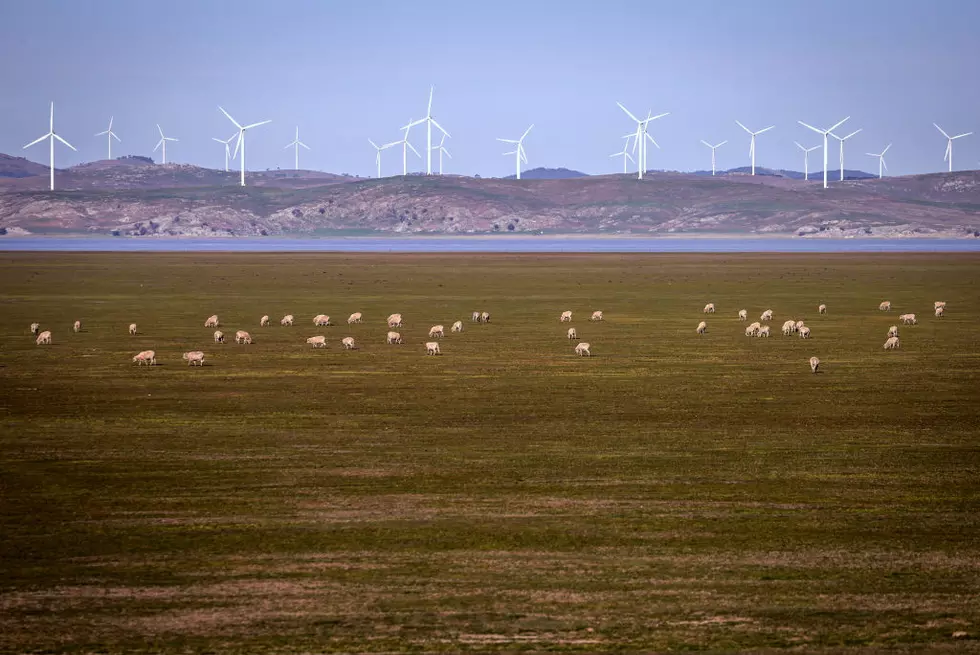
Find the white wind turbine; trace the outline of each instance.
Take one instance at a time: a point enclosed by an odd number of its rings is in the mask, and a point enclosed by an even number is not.
[[[808,156],[811,151],[822,148],[822,146],[818,145],[810,148],[806,148],[797,142],[793,142],[804,152],[804,167],[805,181],[808,181]]]
[[[525,150],[523,146],[523,141],[534,126],[533,124],[527,128],[519,140],[514,140],[498,138],[496,140],[506,143],[516,144],[515,150],[502,154],[507,155],[514,154],[516,162],[516,179],[521,180],[521,165],[522,161],[527,164],[527,160]]]
[[[224,144],[225,148],[225,172],[229,172],[229,161],[231,156],[230,143],[237,135],[237,134],[230,136],[227,140],[223,140],[216,138],[211,138],[215,141],[219,143]]]
[[[629,136],[634,137],[633,151],[637,153],[638,173],[638,179],[643,179],[643,174],[647,167],[646,146],[647,139],[659,149],[659,145],[647,131],[649,122],[663,117],[669,115],[669,111],[653,117],[649,111],[647,118],[642,120],[638,119],[620,103],[616,103],[629,117],[637,123],[637,128],[635,134]]]
[[[298,163],[298,151],[300,146],[309,150],[310,150],[309,146],[299,140],[298,127],[297,125],[295,135],[295,139],[283,148],[286,149],[293,147],[295,150],[294,170],[299,170]]]
[[[891,146],[890,143],[881,153],[877,154],[871,153],[865,153],[869,156],[878,158],[879,162],[879,179],[883,178],[883,170],[887,170],[887,166],[885,163],[884,156],[885,154]]]
[[[122,142],[116,134],[112,132],[113,117],[110,117],[109,125],[107,130],[96,134],[93,136],[101,136],[106,135],[108,142],[108,159],[111,160],[112,159],[111,150],[112,144],[112,140],[114,137],[117,141]]]
[[[377,178],[380,179],[381,177],[381,152],[384,150],[397,145],[398,142],[389,143],[382,146],[379,146],[372,141],[374,140],[368,139],[369,143],[376,149],[376,156]]]
[[[952,154],[952,141],[973,134],[973,132],[964,133],[954,136],[950,136],[936,124],[933,125],[947,138],[947,148],[944,157],[944,161],[948,160],[949,167],[948,169],[951,173],[953,169]]]
[[[415,153],[417,157],[421,158],[420,154],[408,140],[409,133],[412,126],[419,123],[410,121],[411,122],[401,129],[405,131],[402,140],[387,144],[383,147],[388,147],[396,145],[402,145],[403,155],[403,175],[407,177],[407,150],[410,149]]]
[[[828,136],[832,131],[840,126],[850,118],[848,116],[827,130],[822,130],[800,121],[798,121],[801,125],[823,136],[823,174],[823,185],[825,189],[828,188],[828,182],[827,178],[828,174]]]
[[[714,176],[716,171],[716,149],[726,144],[727,140],[724,141],[716,145],[712,145],[702,139],[700,142],[711,149],[711,164],[712,176]]]
[[[74,147],[61,137],[54,132],[54,121],[53,116],[54,110],[52,101],[50,111],[50,117],[49,132],[43,136],[22,147],[26,149],[46,139],[50,139],[50,190],[54,190],[54,174],[55,170],[54,161],[54,143],[56,139],[73,150],[78,151]]]
[[[623,156],[623,173],[628,174],[628,166],[627,161],[634,161],[629,152],[630,141],[633,137],[632,133],[623,137],[625,140],[622,152],[614,153],[608,156],[613,157]]]
[[[238,157],[239,149],[241,150],[240,167],[241,173],[240,182],[241,186],[245,186],[245,173],[246,169],[245,150],[245,134],[246,130],[272,122],[267,120],[243,126],[236,121],[219,105],[219,109],[238,129],[235,151],[233,156]]]
[[[433,150],[432,141],[432,125],[436,127],[443,133],[444,137],[452,138],[450,134],[432,117],[432,104],[434,87],[430,87],[430,93],[426,116],[421,119],[411,122],[407,127],[411,127],[419,124],[426,123],[427,127],[427,140],[426,147],[427,151],[426,164],[426,175],[431,175],[432,168],[431,155]]]
[[[844,137],[839,137],[831,132],[831,136],[837,139],[840,143],[839,155],[840,161],[839,165],[840,167],[840,181],[844,182],[844,142],[848,139],[854,136],[864,128],[861,128]]]
[[[153,150],[155,152],[162,147],[162,162],[164,165],[167,163],[166,154],[166,141],[179,141],[175,138],[165,137],[159,124],[157,124],[158,130],[160,134],[161,138]]]
[[[439,175],[443,175],[443,153],[452,160],[452,157],[448,150],[444,146],[444,142],[447,136],[446,134],[443,134],[442,138],[439,143],[434,149],[439,151]]]
[[[756,142],[756,136],[757,136],[774,128],[776,126],[770,126],[759,131],[753,132],[746,127],[737,120],[735,122],[750,135],[750,147],[751,169],[751,175],[755,176],[755,164]]]

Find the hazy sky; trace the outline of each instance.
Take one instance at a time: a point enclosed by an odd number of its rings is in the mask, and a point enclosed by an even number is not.
[[[847,143],[847,168],[877,169],[875,160],[864,155],[894,143],[886,159],[893,174],[942,171],[945,140],[931,124],[936,121],[950,134],[980,130],[980,32],[980,2],[975,0],[669,1],[558,0],[430,1],[168,0],[6,0],[0,12],[0,151],[47,162],[46,147],[21,148],[46,132],[48,102],[56,102],[56,131],[80,150],[58,147],[58,166],[105,158],[105,141],[93,136],[115,115],[114,131],[124,140],[112,153],[149,155],[159,138],[155,123],[180,142],[168,145],[168,160],[214,167],[223,166],[223,149],[211,137],[228,138],[235,130],[216,108],[221,103],[239,122],[274,121],[249,133],[249,169],[292,167],[292,150],[283,150],[299,124],[302,140],[314,150],[300,153],[303,168],[374,175],[374,152],[366,139],[382,143],[400,139],[399,126],[424,114],[430,83],[436,87],[433,115],[451,134],[447,172],[498,176],[513,173],[513,161],[494,137],[517,138],[531,122],[536,125],[526,141],[529,166],[567,167],[594,173],[621,171],[621,159],[610,159],[634,124],[615,106],[618,99],[635,113],[671,111],[650,129],[663,149],[649,149],[649,169],[693,170],[710,166],[710,151],[698,141],[730,141],[717,152],[719,168],[747,165],[749,138],[733,123],[736,118],[753,129],[777,125],[758,140],[758,165],[802,170],[802,155],[792,141],[815,146],[820,138],[796,124],[799,119],[825,128],[849,114],[848,130],[865,130]],[[980,167],[979,133],[954,143],[956,169]],[[401,173],[401,152],[385,151],[383,174]],[[424,134],[420,128],[411,137],[421,153]],[[424,162],[410,154],[410,170],[423,170]],[[818,151],[811,157],[811,170],[820,167]],[[836,145],[831,148],[832,169],[836,167]]]

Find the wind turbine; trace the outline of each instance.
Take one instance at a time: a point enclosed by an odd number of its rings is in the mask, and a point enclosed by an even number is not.
[[[797,142],[793,142],[804,152],[804,165],[805,181],[808,181],[808,155],[811,151],[822,148],[820,145],[809,148],[806,148]]]
[[[118,141],[122,142],[117,135],[112,132],[113,117],[110,117],[109,125],[107,130],[96,134],[93,136],[101,136],[106,135],[108,142],[108,159],[111,160],[112,158],[111,152],[112,140],[114,138]]]
[[[629,150],[630,140],[633,136],[632,134],[623,137],[625,140],[622,152],[614,153],[608,156],[613,157],[623,156],[623,173],[628,174],[628,167],[627,160],[634,161],[630,154]]]
[[[442,138],[439,143],[434,149],[439,151],[439,175],[443,175],[443,162],[442,158],[443,154],[452,159],[452,157],[448,150],[444,146],[444,142],[447,135],[443,134]]]
[[[226,140],[222,140],[217,138],[211,138],[216,142],[224,144],[225,148],[225,172],[229,172],[229,162],[231,155],[230,146],[230,142],[234,139],[236,135],[233,135]]]
[[[949,172],[952,172],[952,141],[973,134],[973,132],[964,133],[951,137],[936,124],[934,122],[934,125],[948,140],[944,161],[948,160],[949,166]]]
[[[368,139],[369,143],[376,149],[376,155],[377,177],[379,180],[381,177],[381,151],[392,147],[398,143],[398,142],[389,143],[382,146],[379,146],[370,139]]]
[[[646,141],[648,140],[653,143],[659,149],[659,144],[647,133],[648,125],[651,121],[669,115],[669,111],[653,117],[649,111],[647,118],[643,120],[638,119],[620,103],[616,103],[629,117],[637,123],[637,129],[634,135],[632,135],[635,139],[633,146],[634,152],[637,152],[638,164],[638,179],[643,179],[643,174],[646,169],[647,158],[646,155]]]
[[[444,137],[452,138],[450,134],[432,117],[432,103],[434,90],[434,86],[431,87],[426,116],[416,121],[411,122],[408,126],[409,128],[426,122],[427,128],[427,142],[426,147],[427,151],[426,166],[426,175],[431,175],[431,154],[433,149],[432,142],[432,127],[433,125],[443,132]]]
[[[298,129],[298,125],[296,128],[295,137],[294,141],[287,144],[283,149],[287,149],[294,146],[295,151],[294,155],[295,157],[294,170],[299,170],[298,165],[298,150],[300,146],[310,150],[308,146],[299,140]]]
[[[727,140],[724,141],[716,145],[712,145],[702,139],[701,141],[703,144],[711,149],[711,156],[712,176],[716,175],[715,174],[716,168],[716,154],[715,156],[716,149],[727,143]]]
[[[157,124],[158,130],[160,134],[161,138],[153,150],[155,152],[162,147],[162,162],[164,165],[167,163],[166,156],[166,141],[179,141],[175,138],[165,137],[159,124]]]
[[[523,145],[523,141],[534,126],[533,124],[527,128],[527,129],[520,138],[521,139],[515,140],[497,138],[498,141],[515,144],[516,146],[514,151],[503,153],[505,155],[515,154],[516,163],[516,179],[521,180],[521,162],[527,163],[526,154]]]
[[[864,128],[861,128],[844,137],[839,137],[831,132],[831,136],[839,140],[840,144],[840,181],[844,182],[844,142],[858,133]]]
[[[241,152],[240,167],[241,173],[240,182],[241,186],[245,187],[245,173],[246,169],[245,152],[245,134],[246,130],[271,122],[271,120],[267,120],[243,126],[236,121],[219,105],[219,109],[238,129],[236,145],[233,157],[237,157],[240,148]]]
[[[877,154],[871,153],[865,153],[869,156],[875,157],[879,159],[879,179],[883,178],[883,169],[887,171],[887,166],[885,163],[884,156],[885,154],[891,146],[890,143],[881,153]]]
[[[46,139],[50,139],[50,190],[54,190],[54,174],[55,170],[54,161],[54,143],[56,139],[73,150],[78,150],[61,137],[54,132],[54,121],[53,116],[54,110],[52,101],[50,112],[50,125],[48,133],[23,147],[25,149],[30,147]]]
[[[823,168],[823,185],[825,189],[828,188],[827,172],[828,162],[828,136],[832,131],[840,126],[850,118],[848,117],[845,118],[827,130],[819,130],[819,129],[801,121],[798,121],[801,125],[819,134],[823,135],[823,153],[824,157]]]
[[[755,145],[756,141],[756,136],[774,128],[776,126],[771,126],[755,132],[753,132],[746,127],[737,120],[736,123],[751,136],[750,143],[751,173],[751,175],[755,176],[755,157],[756,149]]]
[[[420,158],[422,158],[420,154],[408,140],[409,131],[412,126],[419,123],[410,121],[410,123],[401,128],[405,133],[401,141],[397,141],[386,145],[385,147],[388,147],[396,145],[402,145],[403,155],[403,175],[407,176],[407,150],[410,149]]]

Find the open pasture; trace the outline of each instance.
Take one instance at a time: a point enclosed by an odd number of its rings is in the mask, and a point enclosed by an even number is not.
[[[788,649],[834,652],[980,651],[980,263],[978,255],[633,255],[1,254],[0,259],[0,652],[62,652],[570,651]],[[746,337],[736,312],[745,308],[750,323],[772,308],[771,338]],[[402,345],[386,345],[387,315],[403,314]],[[430,326],[446,325],[440,356],[425,356]],[[783,336],[778,328],[789,318],[806,321],[812,337]],[[216,344],[204,321],[216,313],[227,343]],[[32,322],[52,332],[52,345],[35,346]],[[883,350],[889,326],[898,324],[901,348]],[[137,366],[131,357],[154,349],[158,366]],[[188,366],[181,353],[203,350],[205,366]],[[248,330],[255,343],[235,345],[235,330]],[[576,342],[589,341],[593,357],[575,356]],[[491,312],[489,324],[472,323],[472,311]],[[305,339],[323,334],[328,347],[313,349]],[[948,302],[943,319],[932,316],[936,299]],[[917,314],[918,325],[901,325],[899,314]],[[320,312],[331,316],[331,326],[312,325]],[[279,326],[284,314],[296,315],[294,327]],[[363,312],[363,323],[346,325],[352,312]],[[342,348],[344,336],[355,337],[357,350]]]

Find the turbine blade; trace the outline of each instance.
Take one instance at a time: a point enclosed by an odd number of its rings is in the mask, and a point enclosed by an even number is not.
[[[885,170],[887,171],[888,169],[887,164],[882,156],[881,161],[882,165],[884,169]]]
[[[768,131],[772,129],[774,129],[775,126],[769,126],[755,133],[757,135],[761,134]]]
[[[448,158],[452,159],[452,157],[448,150],[444,149],[442,149],[442,151]]]
[[[971,135],[974,132],[967,132],[969,133],[965,133],[955,136],[951,137],[951,139],[956,139]]]
[[[161,139],[154,148],[153,151],[154,152],[160,148],[164,142],[163,139]]]
[[[825,134],[826,132],[801,121],[798,121],[799,124],[811,130],[820,134]]]
[[[250,129],[259,126],[273,122],[270,120],[266,120],[260,122],[254,123],[246,126],[241,129],[245,130]]]
[[[410,149],[420,158],[422,158],[420,154],[415,148],[412,144],[406,141],[405,143],[408,147]]]
[[[161,136],[161,139],[164,138],[164,133],[163,135],[162,129],[159,124],[157,124],[158,130]]]
[[[797,147],[799,148],[805,152],[807,151],[807,149],[796,141],[794,141],[795,145],[799,146]]]
[[[639,123],[639,122],[642,122],[634,116],[630,111],[625,108],[621,103],[617,102],[616,104],[633,120]]]
[[[449,136],[447,137],[452,138],[450,134],[436,121],[433,119],[431,119],[432,124],[440,130],[444,135],[445,136]]]
[[[220,105],[219,109],[237,128],[242,129],[242,126],[224,110]]]
[[[889,150],[892,144],[888,144],[882,153],[882,157]]]
[[[220,139],[212,137],[213,140],[220,143],[226,143],[226,142]]]
[[[519,140],[519,141],[523,141],[524,139],[532,129],[534,126],[534,124],[531,124],[523,134]]]
[[[23,148],[25,149],[43,141],[53,135],[50,132],[49,133],[24,146]]]
[[[646,118],[644,122],[648,123],[648,122],[662,118],[669,115],[671,113],[669,112],[665,112],[655,116],[651,116],[648,112],[648,117]]]
[[[497,138],[498,141],[508,143],[514,143],[514,144],[518,143],[518,141],[509,139]]]
[[[114,117],[112,116],[110,116],[110,121],[109,126],[107,131],[111,131],[111,128],[113,124],[113,121]]]
[[[369,142],[374,148],[379,149],[379,146],[369,138],[368,140]]]
[[[740,126],[743,130],[750,134],[754,134],[751,131],[737,120],[736,119],[736,124]]]
[[[114,138],[119,142],[121,142],[121,139],[114,133],[110,131],[109,134],[112,138]]]
[[[943,136],[947,138],[947,139],[950,138],[948,134],[941,128],[937,125],[939,124],[934,123],[934,125],[943,135]]]
[[[826,131],[831,132],[835,129],[839,127],[848,120],[849,120],[850,116],[849,116],[839,122]]]
[[[701,142],[701,143],[710,148],[712,148],[712,146],[708,143],[702,139]]]
[[[239,131],[238,135],[238,139],[236,141],[236,145],[234,151],[233,158],[237,158],[238,153],[244,137],[244,131]]]
[[[622,153],[626,156],[625,157],[629,159],[630,161],[635,163],[635,161],[629,153]]]
[[[302,142],[298,142],[298,145],[308,150],[311,150],[311,148],[304,143]]]
[[[841,139],[842,141],[850,138],[854,136],[863,130],[863,128],[859,128],[859,129],[849,134]]]
[[[295,144],[296,143],[292,142],[286,145],[285,145],[283,149],[287,149],[294,146]]]
[[[77,149],[60,136],[56,134],[53,134],[54,138],[61,142],[65,145],[72,149],[72,150],[77,151]]]
[[[97,133],[93,136],[101,136],[109,134],[109,130],[98,133]]]
[[[653,137],[648,133],[647,132],[646,137],[659,149],[661,149],[659,145]]]
[[[716,145],[715,148],[718,148],[726,144],[727,144],[728,140],[726,140]]]

